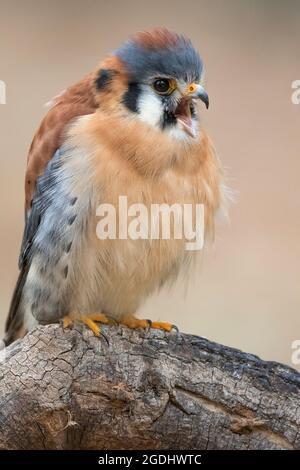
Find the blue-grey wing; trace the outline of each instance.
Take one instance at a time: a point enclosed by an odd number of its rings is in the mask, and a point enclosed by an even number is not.
[[[19,260],[20,273],[12,299],[6,323],[4,343],[9,344],[17,338],[25,334],[24,325],[25,310],[30,308],[34,317],[40,317],[39,321],[47,323],[64,315],[65,309],[62,298],[57,297],[56,290],[60,290],[60,282],[67,276],[68,265],[59,266],[60,259],[69,252],[72,242],[72,235],[69,229],[76,217],[76,199],[66,192],[61,169],[64,150],[59,148],[48,164],[43,175],[38,178],[31,209],[27,215]],[[61,280],[56,278],[53,273],[60,269]]]
[[[30,261],[32,245],[35,236],[43,216],[46,211],[50,206],[53,201],[53,198],[55,194],[55,188],[58,182],[58,174],[61,164],[61,149],[58,149],[48,164],[44,173],[41,177],[37,179],[36,189],[33,197],[31,209],[26,213],[25,227],[21,247],[19,259],[19,269],[22,270]]]

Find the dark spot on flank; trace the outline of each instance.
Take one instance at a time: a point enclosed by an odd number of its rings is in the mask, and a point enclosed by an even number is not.
[[[138,83],[130,83],[127,91],[124,95],[123,97],[123,101],[125,105],[130,111],[138,113],[138,106],[137,108],[138,98],[139,96],[141,91],[140,87]]]
[[[103,89],[108,86],[116,72],[114,70],[106,69],[101,69],[99,72],[97,77],[95,81],[96,88],[99,90]]]
[[[67,278],[68,274],[68,265],[66,265],[63,271],[63,274],[64,278]]]
[[[47,262],[50,266],[54,266],[58,265],[58,264],[60,261],[61,256],[60,251],[56,253],[54,253],[56,254],[50,257],[48,257],[48,262]]]
[[[69,225],[72,225],[74,222],[77,216],[76,215],[72,215],[74,216],[71,216],[68,220]]]
[[[65,252],[68,253],[70,252],[72,246],[72,242],[70,242],[67,246]]]
[[[77,201],[77,199],[79,198],[75,197],[71,199],[70,204],[72,206],[74,206]]]

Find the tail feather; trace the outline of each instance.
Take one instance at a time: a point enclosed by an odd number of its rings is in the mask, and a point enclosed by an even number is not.
[[[23,289],[27,276],[28,270],[25,268],[23,268],[20,273],[17,282],[13,295],[9,310],[8,316],[6,321],[4,338],[0,342],[0,351],[3,347],[3,343],[7,346],[17,339],[23,337],[27,333],[25,323],[25,314],[21,301]]]

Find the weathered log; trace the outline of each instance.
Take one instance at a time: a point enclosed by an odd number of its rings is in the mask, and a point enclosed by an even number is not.
[[[261,361],[258,357],[190,335],[151,330],[145,331],[116,326],[101,327],[105,337],[97,338],[80,323],[72,329],[64,330],[61,325],[41,326],[0,353],[0,449],[178,449],[300,449],[300,374],[288,367],[277,363]]]

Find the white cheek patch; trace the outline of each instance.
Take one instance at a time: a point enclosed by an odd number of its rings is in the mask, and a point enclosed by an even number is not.
[[[151,89],[144,88],[142,92],[139,97],[137,105],[138,109],[138,118],[144,122],[154,127],[161,127],[164,112],[164,108],[160,97],[155,94]],[[167,133],[171,138],[179,141],[183,141],[190,142],[198,136],[198,124],[196,119],[192,119],[192,132],[194,135],[194,137],[190,136],[184,129],[181,123],[179,121],[174,125],[166,126],[163,130],[163,132]]]
[[[193,137],[186,132],[183,127],[181,123],[179,121],[175,126],[171,126],[165,130],[169,135],[172,139],[182,141],[190,142],[199,137],[199,131],[197,122],[194,118],[192,121],[192,131],[194,135]]]
[[[138,115],[140,119],[144,122],[153,126],[159,126],[163,115],[163,108],[162,103],[159,97],[154,94],[153,92],[144,90],[140,96],[138,102]]]

